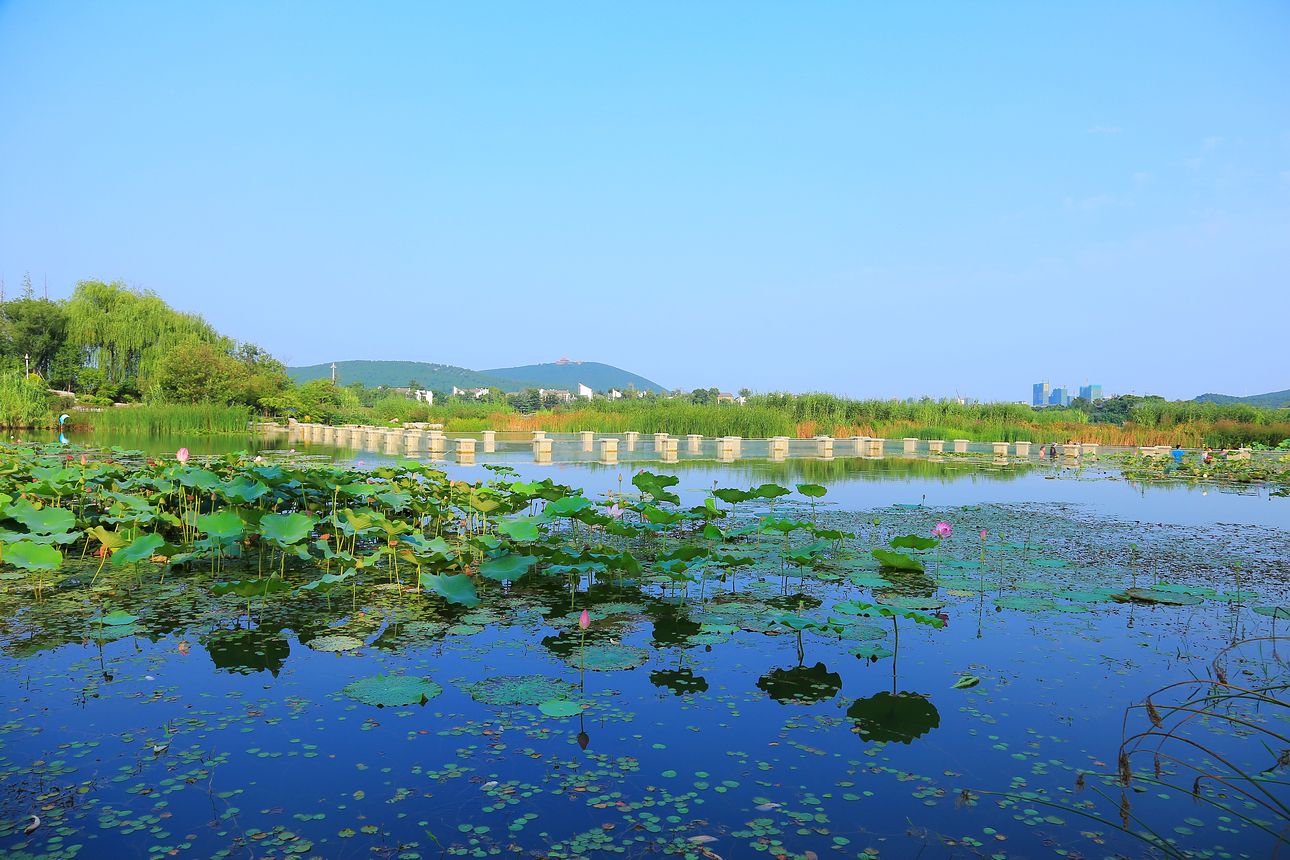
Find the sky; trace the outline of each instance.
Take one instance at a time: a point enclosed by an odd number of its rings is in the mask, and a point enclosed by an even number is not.
[[[1101,383],[1108,393],[1250,394],[1290,387],[1290,4],[1283,2],[898,3],[109,3],[0,0],[0,271],[12,296],[25,272],[63,298],[84,278],[141,287],[294,365],[349,359],[422,360],[482,369],[572,358],[617,364],[669,387],[821,391],[864,397],[963,396],[989,400],[1028,400],[1032,382]]]

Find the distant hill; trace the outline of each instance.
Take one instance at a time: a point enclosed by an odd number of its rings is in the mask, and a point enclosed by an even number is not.
[[[455,366],[423,362],[355,360],[336,362],[338,382],[343,385],[357,382],[367,386],[405,387],[413,379],[426,389],[449,392],[453,387],[466,388],[497,387],[509,393],[532,387],[574,389],[579,382],[599,391],[632,386],[639,390],[664,391],[661,386],[645,378],[609,365],[595,362],[572,362],[540,364],[511,368],[477,371]],[[319,379],[328,379],[331,375],[331,363],[287,368],[288,373],[296,383]]]
[[[646,378],[610,365],[596,362],[559,362],[485,370],[481,373],[497,379],[520,380],[536,387],[568,389],[573,390],[579,382],[597,391],[604,391],[613,388],[620,390],[631,387],[644,391],[664,392],[663,387]]]
[[[370,387],[382,386],[403,387],[414,380],[425,388],[441,391],[450,391],[455,386],[462,388],[497,387],[507,391],[522,390],[523,384],[464,368],[448,365],[409,361],[380,361],[356,360],[336,362],[338,382],[343,385],[357,382]],[[298,383],[318,379],[331,378],[331,364],[327,363],[314,365],[288,368],[288,374]]]
[[[1195,402],[1209,402],[1221,404],[1242,403],[1265,408],[1290,408],[1290,389],[1280,391],[1242,397],[1210,393],[1203,394],[1195,398]]]

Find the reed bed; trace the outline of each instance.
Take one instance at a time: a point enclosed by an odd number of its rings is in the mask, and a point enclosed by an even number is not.
[[[245,433],[251,413],[247,407],[210,404],[146,404],[138,406],[105,408],[100,411],[79,411],[72,413],[69,422],[74,429],[149,435],[183,434]]]

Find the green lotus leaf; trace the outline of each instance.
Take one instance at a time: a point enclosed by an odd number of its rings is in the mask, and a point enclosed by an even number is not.
[[[309,536],[316,523],[315,519],[305,514],[299,513],[289,514],[268,514],[261,519],[259,529],[261,536],[283,547],[299,542]]]
[[[137,538],[127,546],[113,553],[111,560],[113,567],[119,567],[148,560],[158,552],[165,544],[164,538],[160,535],[153,533],[148,533]]]
[[[122,626],[131,624],[138,620],[138,616],[133,615],[121,610],[116,610],[98,618],[97,621],[103,625],[114,626]]]
[[[811,498],[821,498],[825,496],[827,492],[826,486],[810,483],[796,484],[797,491],[802,495]]]
[[[872,549],[871,554],[880,564],[882,568],[889,569],[922,572],[926,569],[922,562],[902,553],[881,549]]]
[[[351,636],[338,634],[330,634],[316,637],[305,643],[312,650],[323,652],[342,652],[360,649],[364,644],[363,640]]]
[[[469,607],[477,606],[481,602],[471,577],[464,574],[444,574],[422,573],[419,578],[421,587],[441,597],[448,602]]]
[[[560,699],[553,699],[541,703],[537,706],[543,714],[549,717],[557,718],[573,716],[581,713],[583,709],[581,703]]]
[[[492,580],[501,582],[518,580],[531,569],[537,560],[534,556],[509,554],[499,557],[485,560],[480,566],[479,571],[480,575]]]
[[[1257,606],[1252,609],[1257,614],[1279,620],[1290,619],[1290,607],[1284,606]]]
[[[981,680],[979,676],[971,675],[962,676],[952,685],[952,689],[968,689],[977,686]]]
[[[501,676],[463,685],[463,689],[475,700],[484,704],[504,706],[509,705],[536,705],[552,699],[566,698],[576,690],[575,686],[562,680],[541,675],[521,675],[517,676]]]
[[[934,547],[940,542],[936,539],[931,537],[925,537],[917,535],[905,535],[893,538],[889,543],[890,547],[919,550],[926,550]]]
[[[197,516],[196,524],[199,531],[217,540],[232,540],[242,537],[244,525],[240,516],[233,510],[225,509],[216,513]]]
[[[566,658],[566,662],[575,668],[581,666],[587,670],[604,672],[629,670],[644,665],[650,657],[650,651],[645,648],[624,645],[606,644],[588,644],[585,649],[575,648]]]
[[[25,500],[9,507],[6,512],[8,516],[26,526],[29,531],[36,534],[46,534],[63,533],[74,529],[76,522],[75,514],[71,511],[49,505],[38,510]]]
[[[443,690],[441,686],[430,679],[412,676],[395,676],[377,675],[356,681],[344,687],[343,691],[347,696],[363,703],[380,707],[392,707],[421,704],[441,694]]]
[[[540,532],[537,519],[528,517],[520,517],[501,521],[496,524],[497,531],[514,541],[527,542],[539,540]]]
[[[38,544],[28,540],[24,540],[10,545],[4,550],[4,561],[22,569],[29,570],[52,571],[57,569],[63,564],[63,556],[61,552],[51,546]]]

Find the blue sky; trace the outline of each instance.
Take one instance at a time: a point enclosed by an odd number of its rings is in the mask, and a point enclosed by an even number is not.
[[[583,4],[53,3],[0,1],[0,270],[12,292],[26,269],[61,297],[81,278],[123,279],[297,364],[356,358],[426,360],[480,368],[572,357],[614,363],[671,386],[833,391],[860,396],[962,395],[1023,400],[1034,380],[1188,397],[1210,390],[1247,394],[1290,387],[1285,339],[1290,293],[1290,3],[725,3]]]

